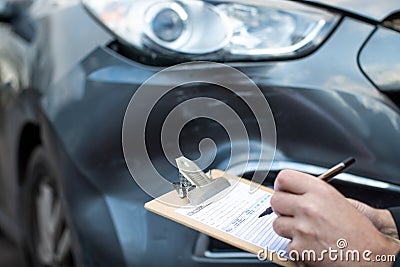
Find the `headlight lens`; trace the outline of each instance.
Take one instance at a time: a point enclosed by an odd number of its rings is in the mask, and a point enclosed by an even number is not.
[[[222,59],[226,60],[245,59],[263,59],[295,56],[308,52],[320,44],[327,36],[339,20],[339,16],[330,12],[290,1],[278,0],[259,0],[247,1],[243,0],[229,1],[209,1],[187,0],[176,1],[146,0],[82,0],[86,7],[95,16],[124,43],[131,45],[146,52],[186,57],[196,59]]]
[[[164,7],[158,7],[154,13],[150,18],[151,29],[150,33],[154,34],[156,38],[162,41],[169,43],[176,41],[179,37],[183,35],[184,30],[185,26],[188,16],[184,9],[183,9],[178,5],[171,5]]]

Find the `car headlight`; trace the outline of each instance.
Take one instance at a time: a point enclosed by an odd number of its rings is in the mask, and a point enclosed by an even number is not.
[[[339,16],[330,12],[294,2],[282,0],[258,0],[248,1],[244,0],[210,1],[188,0],[173,1],[149,0],[82,0],[87,9],[96,17],[126,45],[130,45],[145,52],[196,59],[206,59],[213,60],[262,59],[297,56],[308,52],[320,44],[327,36],[339,20]]]

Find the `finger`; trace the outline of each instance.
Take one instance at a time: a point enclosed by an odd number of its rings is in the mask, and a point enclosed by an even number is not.
[[[270,203],[272,208],[275,213],[280,215],[281,216],[294,216],[299,208],[298,206],[300,202],[301,204],[300,196],[284,192],[275,192],[271,198]]]
[[[354,207],[358,209],[363,205],[366,205],[362,203],[357,200],[349,198],[346,199],[354,206]]]
[[[368,218],[377,229],[380,229],[382,220],[380,219],[383,218],[379,216],[379,212],[378,209],[376,209],[366,204],[356,200],[347,198],[349,199],[346,199],[349,201],[356,210],[364,216]]]
[[[375,209],[368,205],[357,200],[352,199],[348,198],[347,197],[348,203],[349,201],[352,205],[354,207],[361,213],[365,215],[367,215],[372,214]]]
[[[274,188],[275,191],[280,191],[287,192],[295,194],[303,194],[309,191],[310,188],[321,182],[319,179],[311,175],[291,170],[282,170],[278,175],[275,181]]]
[[[350,198],[346,198],[353,206],[357,207],[357,206],[359,202],[357,200]]]
[[[295,226],[295,219],[291,217],[283,216],[276,218],[273,223],[273,228],[276,233],[280,236],[290,239],[292,239],[294,234],[294,232],[293,230]]]

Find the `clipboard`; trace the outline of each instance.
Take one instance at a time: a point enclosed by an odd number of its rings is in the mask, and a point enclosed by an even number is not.
[[[226,243],[256,255],[264,248],[241,239],[221,230],[195,220],[180,213],[176,212],[179,208],[165,203],[175,203],[182,206],[189,204],[189,200],[186,198],[179,198],[179,197],[176,191],[172,191],[163,195],[158,198],[144,204],[145,209],[193,229]],[[266,259],[279,265],[289,267],[293,267],[297,266],[294,262],[288,259],[284,260],[274,252],[270,251],[267,251],[268,255],[265,255]],[[236,181],[239,183],[244,183],[250,186],[250,181],[231,175],[219,170],[212,170],[212,177],[216,179],[220,177]],[[271,193],[275,192],[273,190],[265,186],[260,185],[259,189]]]

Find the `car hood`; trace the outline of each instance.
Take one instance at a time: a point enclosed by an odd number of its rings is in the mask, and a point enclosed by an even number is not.
[[[397,11],[400,11],[400,1],[398,0],[371,1],[365,0],[307,0],[303,2],[317,3],[317,4],[329,6],[349,12],[377,21],[382,21],[388,16],[392,14]]]

